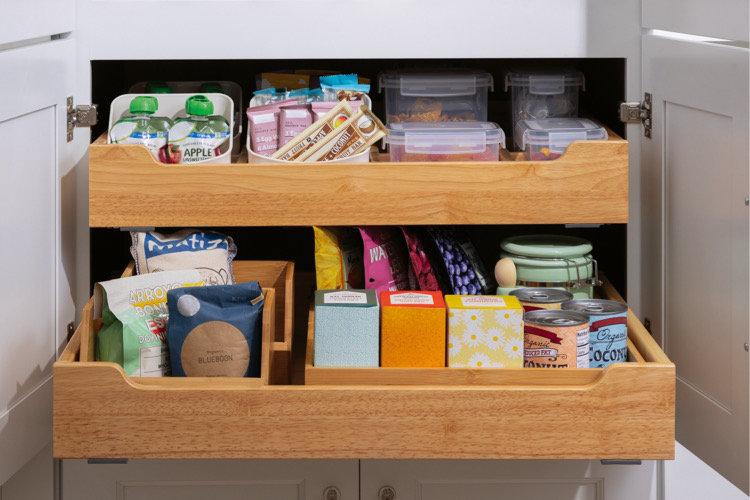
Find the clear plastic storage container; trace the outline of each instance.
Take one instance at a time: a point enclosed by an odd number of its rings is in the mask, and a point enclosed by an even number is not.
[[[552,160],[560,157],[571,142],[579,140],[606,140],[608,136],[607,132],[603,127],[589,119],[575,118],[548,118],[535,120],[521,120],[516,124],[515,136],[521,138],[521,149],[525,151],[525,155],[528,160]]]
[[[379,86],[381,93],[385,89],[386,117],[387,123],[420,122],[486,121],[488,109],[488,92],[494,89],[492,74],[482,72],[450,72],[448,73],[384,73],[379,76]]]
[[[393,123],[388,126],[389,133],[383,141],[388,145],[390,160],[394,162],[415,161],[439,162],[444,161],[498,161],[500,147],[505,148],[505,134],[497,124],[489,122],[466,122],[428,123],[410,122],[408,123]]]
[[[506,76],[505,90],[511,89],[512,115],[514,130],[519,120],[559,117],[578,117],[578,104],[579,90],[585,87],[584,77],[579,71],[570,69],[554,72],[542,71],[520,72],[511,72]],[[514,142],[517,147],[521,147],[521,137],[514,134]]]

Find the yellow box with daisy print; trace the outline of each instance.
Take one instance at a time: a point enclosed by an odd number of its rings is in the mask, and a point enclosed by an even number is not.
[[[517,297],[512,296],[485,295],[446,295],[445,300],[448,316],[448,366],[456,368],[522,368],[524,355],[523,308]]]

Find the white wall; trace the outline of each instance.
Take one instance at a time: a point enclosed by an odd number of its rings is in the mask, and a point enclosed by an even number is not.
[[[676,442],[676,452],[675,461],[664,461],[664,478],[665,500],[748,500],[749,497],[680,444]]]

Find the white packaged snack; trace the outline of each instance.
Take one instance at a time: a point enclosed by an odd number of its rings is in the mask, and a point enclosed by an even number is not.
[[[171,234],[163,234],[156,232],[131,232],[132,243],[131,254],[134,260],[137,274],[144,274],[163,271],[191,269],[198,270],[206,285],[218,285],[233,284],[232,262],[237,250],[231,237],[216,232],[191,229],[184,229]]]

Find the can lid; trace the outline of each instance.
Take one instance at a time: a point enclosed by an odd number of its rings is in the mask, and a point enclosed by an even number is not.
[[[616,301],[601,299],[575,299],[564,302],[560,307],[564,310],[575,311],[591,315],[601,315],[618,314],[627,312],[627,305]]]
[[[542,309],[526,312],[523,317],[525,323],[552,327],[562,327],[575,326],[587,324],[589,320],[588,315],[579,312],[566,310],[550,310]]]
[[[188,115],[207,116],[213,114],[214,108],[213,104],[206,96],[200,95],[195,95],[188,98],[186,102],[186,111]]]
[[[573,294],[568,291],[555,288],[548,288],[531,287],[516,289],[510,292],[510,295],[515,296],[522,302],[545,304],[554,303],[560,303],[570,301],[573,299]]]
[[[129,108],[130,113],[135,114],[151,114],[155,113],[158,108],[158,102],[156,98],[152,96],[138,96],[131,100]]]

